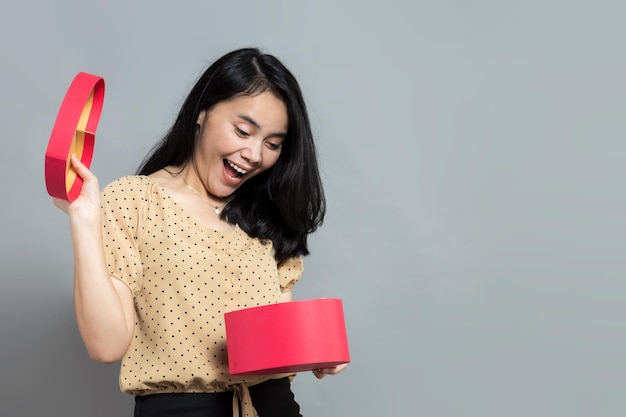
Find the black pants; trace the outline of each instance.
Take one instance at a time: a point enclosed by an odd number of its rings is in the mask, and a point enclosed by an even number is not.
[[[135,406],[134,417],[232,417],[233,413],[232,403],[233,399],[233,392],[197,394],[193,393],[157,394],[135,397]],[[299,411],[299,407],[291,390],[288,378],[266,380],[265,382],[249,387],[251,399],[259,417],[302,417]]]

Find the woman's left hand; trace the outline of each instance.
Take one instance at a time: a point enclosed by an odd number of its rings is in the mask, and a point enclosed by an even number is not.
[[[334,367],[326,368],[321,368],[312,370],[313,374],[317,377],[316,378],[320,379],[327,375],[335,375],[344,370],[347,366],[347,364],[341,364]]]

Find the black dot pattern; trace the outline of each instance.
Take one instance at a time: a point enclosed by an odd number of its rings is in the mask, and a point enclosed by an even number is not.
[[[229,375],[228,368],[223,313],[243,308],[278,303],[281,292],[290,289],[301,276],[303,268],[301,257],[291,259],[278,266],[273,256],[274,250],[272,244],[253,239],[237,226],[230,232],[220,232],[205,227],[186,214],[161,186],[144,176],[127,176],[113,182],[103,190],[103,236],[106,261],[111,275],[127,284],[134,294],[136,317],[133,339],[121,365],[120,386],[123,391],[135,395],[169,392],[217,392],[230,390],[235,383],[255,384],[269,378],[265,376],[240,377]]]

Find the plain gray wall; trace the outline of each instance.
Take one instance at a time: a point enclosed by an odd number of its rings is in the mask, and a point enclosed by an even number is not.
[[[318,381],[309,373],[298,376],[293,388],[306,416],[625,416],[626,363],[625,198],[626,72],[624,2],[612,1],[533,0],[529,1],[446,0],[370,2],[329,0],[252,2],[164,1],[67,1],[5,2],[0,7],[0,123],[3,134],[0,170],[3,183],[0,313],[0,416],[131,416],[132,398],[117,391],[117,366],[90,363],[79,338],[73,316],[71,244],[65,215],[53,207],[44,187],[43,163],[47,140],[63,96],[76,71],[88,71],[105,77],[107,89],[92,168],[102,185],[133,170],[171,122],[187,91],[208,63],[231,49],[253,44],[280,57],[301,81],[318,141],[329,210],[325,224],[313,237],[304,277],[295,289],[295,298],[338,297],[343,299],[353,362],[343,374]]]

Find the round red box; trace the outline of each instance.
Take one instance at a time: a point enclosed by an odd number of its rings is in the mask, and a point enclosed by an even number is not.
[[[320,368],[332,367],[350,361],[342,303],[341,299],[317,299],[287,302],[238,310],[224,314],[225,320],[229,366],[231,374],[268,374],[298,372]]]

